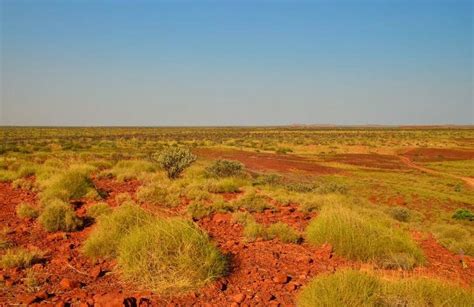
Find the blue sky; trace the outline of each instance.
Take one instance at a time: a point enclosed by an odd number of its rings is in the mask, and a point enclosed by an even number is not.
[[[267,125],[301,123],[366,124],[473,124],[473,1],[176,1],[1,1],[1,107],[3,124],[12,125]]]

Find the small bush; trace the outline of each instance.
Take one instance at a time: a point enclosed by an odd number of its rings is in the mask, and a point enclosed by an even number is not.
[[[113,258],[117,256],[117,250],[120,240],[134,228],[136,227],[140,227],[152,221],[152,216],[136,205],[124,204],[114,210],[111,214],[102,216],[99,220],[96,227],[85,242],[83,248],[84,254],[92,258]]]
[[[15,189],[19,189],[36,192],[37,191],[37,187],[35,183],[32,181],[27,179],[21,178],[17,179],[12,182],[12,187]]]
[[[465,220],[474,221],[474,213],[466,209],[459,209],[453,214],[452,218],[460,220]]]
[[[261,224],[257,222],[252,218],[252,219],[247,220],[244,225],[243,234],[247,241],[254,241],[258,238],[263,238],[261,239],[267,240],[267,233],[265,227]]]
[[[107,203],[98,203],[91,206],[87,209],[87,214],[88,216],[93,218],[96,219],[101,216],[111,214],[113,210],[112,209]]]
[[[331,275],[321,275],[315,278],[307,285],[303,289],[299,294],[297,301],[298,306],[304,307],[321,306],[471,306],[474,299],[472,291],[440,281],[423,278],[410,278],[392,281],[384,280],[378,277],[357,271],[347,270],[343,271],[339,271]]]
[[[284,147],[280,147],[276,149],[275,152],[275,153],[280,154],[286,154],[294,151],[290,148]]]
[[[410,220],[411,216],[411,212],[409,209],[402,207],[392,207],[394,208],[390,208],[389,213],[391,217],[398,221],[403,222],[407,222]]]
[[[250,213],[246,212],[238,211],[239,212],[234,212],[232,215],[232,220],[234,223],[238,223],[242,225],[244,225],[249,221],[253,219],[252,215]]]
[[[115,200],[118,205],[120,205],[126,202],[133,202],[133,200],[130,194],[128,193],[120,193],[115,196]]]
[[[227,177],[236,176],[242,173],[243,169],[243,164],[237,161],[225,160],[217,160],[205,170],[208,175],[214,177]]]
[[[22,218],[35,219],[39,216],[39,211],[31,205],[26,203],[20,203],[16,208],[16,212],[18,217]]]
[[[325,243],[329,243],[333,246],[336,253],[351,259],[363,261],[374,261],[380,263],[396,263],[401,254],[405,254],[409,257],[414,257],[416,265],[423,263],[424,259],[421,251],[408,234],[387,224],[378,217],[373,217],[367,214],[358,213],[352,210],[339,206],[332,206],[328,207],[324,207],[318,217],[312,220],[306,230],[306,234],[307,240],[311,243],[320,245]],[[393,259],[394,255],[397,255],[397,259]]]
[[[243,181],[235,178],[226,178],[218,180],[213,180],[209,182],[208,183],[208,191],[212,193],[233,193],[238,192],[240,191],[240,187],[243,185]]]
[[[167,172],[168,178],[172,179],[176,179],[186,168],[196,161],[197,157],[191,153],[188,149],[176,147],[170,147],[161,152],[158,156],[158,161],[162,168]]]
[[[39,217],[39,222],[46,230],[50,232],[59,231],[74,231],[79,229],[83,224],[81,219],[76,216],[75,212],[70,205],[66,203],[59,200],[56,200],[46,206],[43,211]]]
[[[256,186],[259,185],[266,185],[273,186],[281,184],[282,178],[283,177],[277,174],[263,174],[265,175],[260,175],[255,179],[253,180],[252,185]]]
[[[14,249],[8,249],[4,255],[0,259],[0,267],[3,269],[14,268],[18,268],[23,269],[31,266],[32,265],[41,261],[43,257],[38,251],[23,249],[25,248],[18,248]]]
[[[177,206],[181,204],[180,193],[179,189],[175,186],[168,186],[163,184],[157,183],[151,183],[141,187],[137,192],[137,198],[141,203],[147,202],[155,205],[159,205],[169,207],[173,207]]]

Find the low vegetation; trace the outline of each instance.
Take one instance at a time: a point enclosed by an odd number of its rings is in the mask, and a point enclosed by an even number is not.
[[[98,203],[91,206],[87,209],[87,214],[88,216],[93,218],[96,219],[103,215],[107,215],[113,212],[112,208],[106,203]]]
[[[208,167],[205,170],[208,176],[221,178],[224,177],[229,177],[241,175],[244,169],[243,164],[237,161],[225,160],[216,160]]]
[[[211,244],[208,237],[192,223],[179,218],[157,218],[146,212],[138,206],[125,204],[119,207],[112,213],[100,219],[97,227],[86,241],[83,250],[85,254],[93,258],[116,258],[122,278],[135,284],[140,288],[151,289],[160,293],[167,293],[194,289],[201,286],[207,282],[225,274],[227,265],[225,259],[215,246]]]
[[[3,269],[13,268],[17,268],[22,269],[27,268],[36,263],[40,262],[43,258],[42,254],[36,250],[30,250],[22,248],[13,248],[7,250],[0,258],[0,267]]]
[[[322,275],[317,277],[304,287],[298,297],[298,306],[304,307],[321,306],[438,306],[471,306],[474,299],[472,291],[440,281],[421,278],[410,278],[392,281],[384,280],[380,278],[369,274],[356,271],[347,270],[345,271],[339,271],[331,275]]]
[[[161,167],[166,171],[169,178],[171,179],[175,179],[189,166],[196,161],[197,157],[188,150],[190,149],[175,147],[170,147],[160,152],[157,156],[157,160]]]
[[[409,269],[416,265],[423,264],[423,255],[421,251],[407,233],[399,229],[393,227],[381,217],[373,217],[365,213],[359,212],[340,206],[323,207],[319,216],[312,221],[308,226],[306,230],[306,238],[310,243],[320,245],[326,243],[330,243],[334,248],[335,252],[350,259],[365,261],[373,261],[382,266],[388,268],[399,267],[405,269]]]
[[[457,254],[463,254],[467,255],[474,256],[474,229],[460,225],[440,224],[433,227],[433,233],[438,242],[445,247],[453,252]]]
[[[18,217],[23,218],[32,219],[36,219],[39,215],[39,210],[30,204],[26,203],[20,203],[16,208],[16,213]]]
[[[173,207],[177,206],[181,203],[180,194],[180,187],[173,185],[167,185],[160,183],[152,182],[143,186],[137,191],[137,198],[140,202],[145,203],[149,203],[154,205],[158,205],[166,207]]]
[[[42,212],[39,216],[38,220],[41,225],[49,232],[60,231],[74,231],[79,229],[83,226],[83,221],[77,216],[74,210],[71,205],[67,203],[60,200],[54,200],[45,207]]]
[[[458,209],[453,215],[452,217],[453,219],[462,220],[474,221],[474,212],[473,214],[470,210],[464,209]]]

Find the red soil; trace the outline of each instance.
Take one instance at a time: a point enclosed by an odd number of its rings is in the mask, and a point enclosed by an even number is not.
[[[340,162],[354,165],[374,168],[387,169],[407,169],[407,166],[400,162],[399,158],[395,156],[390,155],[370,154],[340,154],[336,155],[329,159],[329,161]]]
[[[0,305],[37,302],[50,304],[65,303],[104,306],[117,306],[125,302],[130,306],[138,305],[169,306],[187,306],[194,305],[205,306],[294,305],[297,293],[313,276],[347,267],[360,268],[362,264],[349,261],[333,254],[331,246],[314,247],[307,244],[283,244],[279,240],[247,242],[242,238],[242,226],[231,221],[231,213],[215,214],[198,222],[222,251],[229,256],[231,267],[228,276],[224,277],[196,292],[173,297],[160,297],[150,292],[136,292],[131,285],[123,284],[114,271],[114,263],[109,261],[95,263],[81,254],[80,248],[93,226],[88,226],[83,231],[68,233],[47,233],[34,221],[19,219],[15,213],[15,207],[21,202],[36,203],[36,196],[30,192],[14,189],[7,183],[0,183],[0,216],[4,226],[9,227],[8,239],[18,246],[29,247],[36,247],[47,254],[46,261],[32,267],[41,286],[29,293],[24,284],[26,270],[9,269],[0,271]],[[472,258],[466,257],[469,269],[462,269],[458,257],[440,246],[431,238],[425,240],[418,238],[427,256],[429,263],[425,268],[417,269],[416,273],[456,280],[466,285],[473,279],[474,264]],[[312,216],[304,214],[296,210],[296,205],[290,205],[273,212],[269,210],[254,215],[257,221],[266,224],[282,221],[302,231]],[[108,192],[107,202],[115,206],[114,198],[117,193],[127,192],[133,194],[139,186],[139,182],[118,183],[110,179],[95,180],[98,187]],[[81,214],[84,206],[90,205],[87,203],[76,210]]]
[[[415,148],[417,149],[412,149],[402,154],[414,161],[419,162],[432,162],[454,160],[469,160],[474,159],[474,150],[458,149],[420,148]]]
[[[307,172],[313,175],[322,175],[338,173],[339,169],[320,165],[306,158],[300,156],[292,155],[250,152],[246,151],[210,149],[199,148],[194,150],[195,154],[204,158],[237,160],[244,164],[249,170],[265,171],[269,170],[283,172],[300,171]]]

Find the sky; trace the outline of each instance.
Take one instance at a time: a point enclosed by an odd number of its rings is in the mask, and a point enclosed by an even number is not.
[[[413,124],[474,124],[473,79],[473,1],[469,0],[304,1],[225,1],[156,1],[0,0],[1,104],[1,125],[154,126],[330,124],[349,125],[378,124],[396,125]]]

